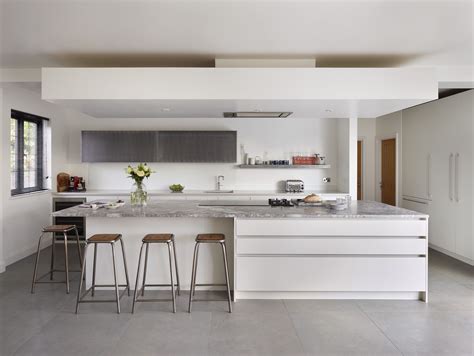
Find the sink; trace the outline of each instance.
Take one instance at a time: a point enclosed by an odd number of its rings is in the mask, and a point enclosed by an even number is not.
[[[209,191],[204,191],[204,193],[212,193],[210,194],[215,193],[232,193],[235,191],[231,190],[207,190]]]

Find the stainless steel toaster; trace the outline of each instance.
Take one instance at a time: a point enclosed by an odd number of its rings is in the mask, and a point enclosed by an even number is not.
[[[303,192],[304,190],[304,182],[301,180],[286,180],[285,189],[286,192]]]

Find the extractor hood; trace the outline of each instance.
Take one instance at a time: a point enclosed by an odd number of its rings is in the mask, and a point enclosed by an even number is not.
[[[292,112],[280,112],[282,111],[274,112],[254,111],[249,112],[244,111],[240,112],[225,112],[223,113],[225,118],[286,118],[292,114]]]

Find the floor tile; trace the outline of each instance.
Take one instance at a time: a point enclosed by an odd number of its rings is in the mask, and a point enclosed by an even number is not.
[[[336,311],[343,312],[354,311],[358,311],[358,307],[356,301],[348,300],[284,300],[284,303],[289,313],[309,313],[323,311]]]
[[[330,355],[350,354],[351,355],[359,354],[388,355],[400,355],[400,352],[392,343],[366,315],[361,311],[349,311],[345,312],[335,311],[322,311],[311,313],[291,313],[290,315],[297,331],[299,337],[304,347],[304,351],[311,354]]]
[[[391,312],[368,312],[369,316],[397,346],[404,354],[443,355],[472,355],[474,351],[473,346],[473,314],[461,311],[447,311],[409,312],[393,311]]]
[[[288,314],[283,312],[281,313],[224,313],[212,312],[212,317],[211,332],[209,344],[209,350],[211,355],[295,355],[304,353],[302,347]]]
[[[107,315],[101,314],[86,315],[60,314],[42,327],[42,330],[26,342],[16,351],[15,355],[46,355],[50,356],[59,355],[98,355],[113,347],[117,344],[127,326],[131,317],[130,314],[111,314]]]
[[[175,314],[168,312],[155,311],[147,313],[135,314],[128,324],[126,329],[117,344],[105,353],[105,355],[201,355],[208,353],[208,346],[211,317],[211,313],[207,312],[179,313]]]

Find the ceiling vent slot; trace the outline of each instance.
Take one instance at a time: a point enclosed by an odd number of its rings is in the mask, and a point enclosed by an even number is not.
[[[270,112],[257,111],[253,112],[224,112],[224,117],[227,118],[286,118],[292,114],[292,112]]]

